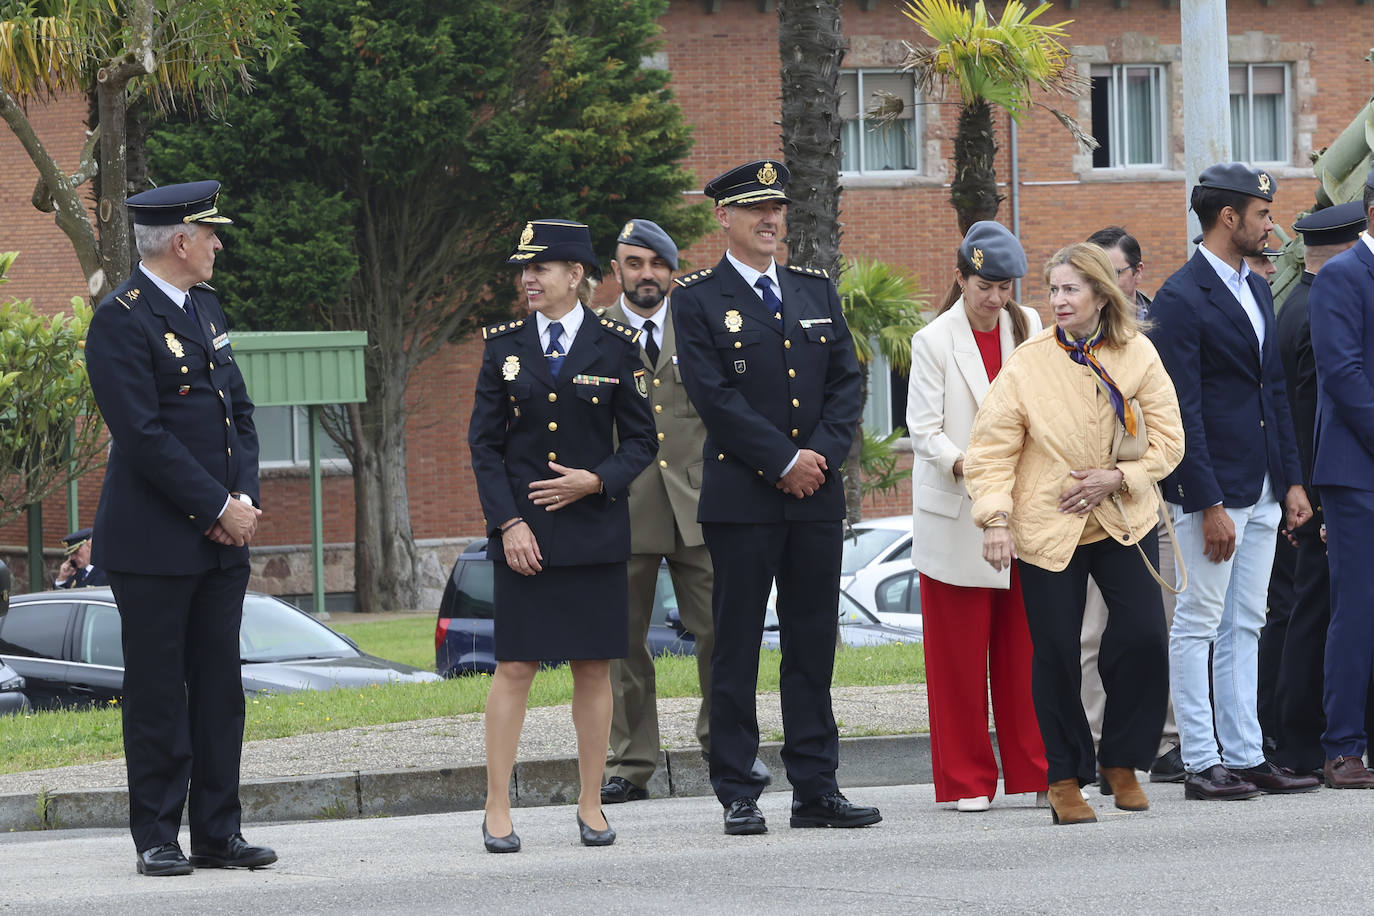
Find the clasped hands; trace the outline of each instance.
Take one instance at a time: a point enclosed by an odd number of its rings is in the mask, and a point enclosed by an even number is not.
[[[787,494],[799,499],[807,497],[815,493],[825,482],[825,472],[829,469],[824,455],[808,448],[801,448],[798,453],[797,458],[792,467],[777,483],[776,487]]]
[[[211,527],[203,534],[220,545],[242,547],[249,543],[256,532],[258,520],[262,513],[261,509],[239,500],[236,495],[231,495],[223,512]]]
[[[550,513],[565,508],[583,497],[601,492],[604,484],[598,474],[584,469],[570,468],[551,461],[547,465],[558,476],[531,482],[529,486],[531,502]],[[508,568],[521,575],[530,576],[542,570],[542,553],[531,528],[516,517],[502,523],[502,549]]]

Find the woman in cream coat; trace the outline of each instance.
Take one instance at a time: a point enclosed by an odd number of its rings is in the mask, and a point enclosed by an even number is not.
[[[997,789],[998,767],[987,728],[989,675],[1006,793],[1043,792],[1047,787],[1045,755],[1031,697],[1031,644],[1016,571],[991,569],[982,556],[982,532],[972,523],[972,502],[963,483],[963,458],[976,412],[1000,366],[1016,346],[1042,328],[1038,314],[1011,301],[1013,280],[1026,274],[1026,258],[1018,241],[1000,223],[985,221],[974,224],[960,246],[955,281],[939,315],[913,337],[907,420],[916,460],[913,467],[913,563],[919,569],[936,802],[956,802],[959,811],[986,811]]]

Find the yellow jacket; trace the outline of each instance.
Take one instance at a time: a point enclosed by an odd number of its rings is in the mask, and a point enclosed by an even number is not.
[[[1058,511],[1058,498],[1071,482],[1070,471],[1112,467],[1111,446],[1117,417],[1091,368],[1077,364],[1056,342],[1052,326],[1013,352],[994,381],[975,418],[964,466],[966,484],[973,499],[973,521],[981,527],[996,513],[1006,511],[1019,558],[1050,571],[1063,571],[1082,538],[1086,518]],[[1114,499],[1105,499],[1092,511],[1096,521],[1115,540],[1130,545],[1155,527],[1158,507],[1155,485],[1181,461],[1184,449],[1184,435],[1175,388],[1150,340],[1139,332],[1123,347],[1099,349],[1097,356],[1127,400],[1137,397],[1144,415],[1149,445],[1142,459],[1118,464],[1125,478],[1118,497],[1127,517],[1124,521]]]

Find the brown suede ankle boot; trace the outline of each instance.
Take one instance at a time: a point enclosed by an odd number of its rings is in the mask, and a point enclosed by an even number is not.
[[[1085,802],[1077,779],[1070,778],[1051,783],[1048,788],[1048,796],[1052,812],[1052,823],[1057,824],[1071,824],[1093,822],[1097,820],[1092,808]]]
[[[1125,767],[1101,767],[1099,771],[1102,794],[1114,796],[1115,805],[1119,810],[1138,811],[1147,810],[1149,806],[1148,799],[1139,785],[1133,768]]]

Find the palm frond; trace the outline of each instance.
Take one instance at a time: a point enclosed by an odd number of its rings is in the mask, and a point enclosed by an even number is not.
[[[851,331],[858,360],[864,364],[872,361],[876,352],[884,356],[894,368],[904,369],[910,364],[910,337],[925,323],[919,314],[930,298],[915,277],[901,269],[877,260],[856,259],[844,264],[838,286],[844,314]]]

